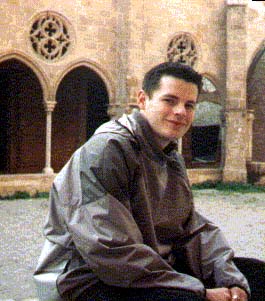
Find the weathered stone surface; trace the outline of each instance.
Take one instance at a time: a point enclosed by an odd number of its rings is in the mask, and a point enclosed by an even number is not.
[[[264,48],[265,5],[261,1],[241,0],[213,0],[206,4],[204,0],[188,1],[160,1],[159,5],[153,1],[125,1],[121,0],[87,1],[80,0],[71,2],[47,0],[39,1],[33,5],[31,0],[19,1],[3,0],[1,4],[0,17],[0,64],[11,58],[19,60],[29,67],[36,75],[42,89],[44,106],[39,106],[43,112],[49,103],[55,104],[58,87],[65,76],[76,67],[82,65],[96,72],[105,84],[109,97],[109,116],[113,118],[119,116],[125,111],[133,109],[144,72],[152,66],[167,59],[167,50],[170,42],[178,33],[188,33],[194,40],[198,54],[198,59],[194,68],[211,79],[217,87],[216,97],[211,101],[220,103],[226,112],[226,131],[222,138],[222,155],[221,162],[225,181],[246,181],[247,177],[246,160],[252,160],[248,155],[253,154],[253,161],[265,162],[264,152],[265,142],[263,135],[265,130],[264,95],[263,75],[265,70],[262,55]],[[35,53],[30,42],[29,33],[33,22],[43,11],[51,11],[61,16],[67,26],[71,41],[71,46],[65,55],[55,62],[45,61]],[[46,142],[46,162],[41,168],[50,173],[53,167],[49,163],[54,141],[49,136]],[[250,131],[245,113],[246,109],[254,109],[253,135]],[[47,133],[54,130],[52,122],[47,122]],[[0,92],[0,103],[4,101],[6,95]],[[234,110],[242,111],[235,117]],[[27,190],[33,189],[26,184]],[[38,190],[43,190],[41,186]]]

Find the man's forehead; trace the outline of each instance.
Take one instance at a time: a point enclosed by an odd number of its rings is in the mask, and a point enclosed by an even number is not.
[[[162,77],[161,76],[160,82],[160,86],[159,84],[158,90],[162,89],[166,87],[167,87],[175,89],[177,88],[179,92],[185,92],[192,95],[192,94],[196,93],[196,98],[198,95],[198,87],[195,83],[176,77],[170,75],[166,75]]]

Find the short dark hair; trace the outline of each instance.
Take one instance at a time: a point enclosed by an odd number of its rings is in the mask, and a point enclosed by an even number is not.
[[[147,72],[144,77],[143,82],[142,88],[149,97],[152,97],[154,91],[160,88],[160,79],[164,76],[170,76],[184,80],[188,82],[194,83],[198,88],[198,93],[200,93],[202,88],[202,76],[192,68],[190,66],[186,65],[176,62],[164,62],[154,67]]]

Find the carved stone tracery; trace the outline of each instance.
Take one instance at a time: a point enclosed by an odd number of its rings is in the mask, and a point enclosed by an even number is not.
[[[189,65],[189,66],[194,67],[198,57],[197,52],[197,50],[194,42],[192,38],[189,34],[183,33],[181,33],[173,38],[170,42],[168,46],[167,53],[168,60],[174,62],[178,62]]]
[[[30,39],[33,50],[42,58],[49,61],[55,61],[59,59],[66,54],[71,44],[70,34],[67,26],[60,16],[55,14],[51,12],[47,12],[41,14],[33,23],[30,32]]]

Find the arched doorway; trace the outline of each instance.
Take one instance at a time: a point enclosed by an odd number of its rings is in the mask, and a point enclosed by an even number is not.
[[[183,138],[182,145],[182,153],[188,168],[200,168],[219,167],[221,162],[222,129],[221,123],[222,115],[222,106],[220,103],[220,97],[215,86],[211,80],[204,76],[203,79],[203,88],[198,100],[193,125]]]
[[[265,162],[265,151],[264,153],[265,145],[264,133],[265,131],[265,49],[262,49],[257,55],[252,64],[250,68],[248,73],[247,84],[247,108],[254,111],[254,119],[252,131],[252,161],[261,162]]]
[[[41,85],[37,77],[31,69],[22,62],[16,59],[8,59],[0,64],[0,156],[0,174],[35,173],[41,173],[45,163],[45,114],[43,104],[43,97]]]
[[[52,138],[52,166],[56,173],[59,171],[67,161],[75,150],[83,144],[94,132],[97,127],[103,123],[109,120],[107,112],[109,101],[108,93],[104,82],[96,72],[84,66],[80,66],[69,72],[62,80],[58,88],[56,96],[57,105],[56,106],[53,115]]]

